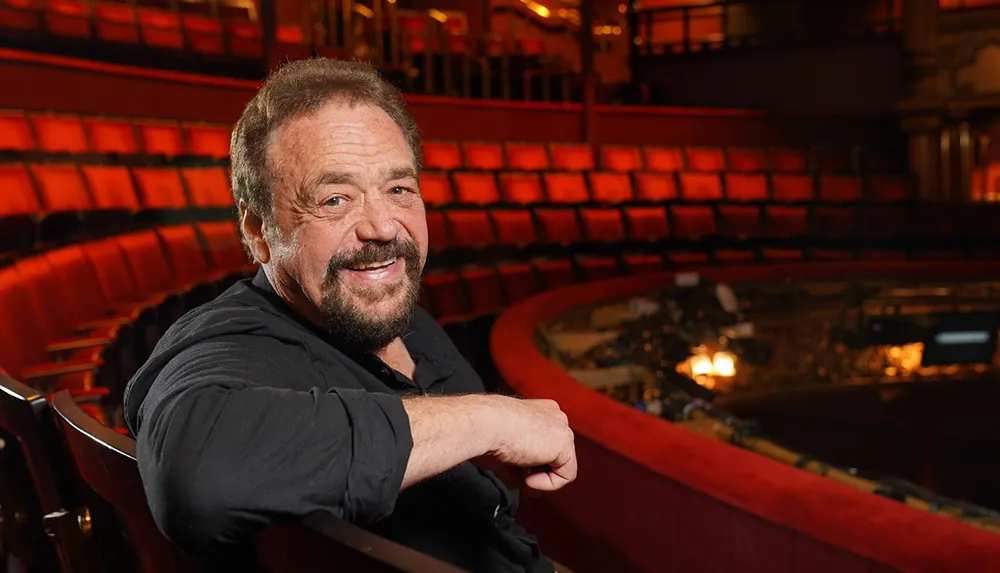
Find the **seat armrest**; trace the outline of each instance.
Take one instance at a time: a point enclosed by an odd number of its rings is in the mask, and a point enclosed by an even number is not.
[[[50,352],[57,352],[76,349],[94,347],[103,347],[111,342],[114,338],[102,335],[87,336],[76,338],[64,339],[51,342],[45,348]]]
[[[97,368],[102,365],[102,361],[98,360],[84,359],[70,360],[60,362],[53,362],[38,364],[26,367],[22,370],[21,381],[34,380],[55,377],[67,374],[96,371]]]

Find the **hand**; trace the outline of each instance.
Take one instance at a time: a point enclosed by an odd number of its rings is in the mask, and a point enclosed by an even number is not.
[[[551,400],[524,400],[497,396],[498,402],[494,411],[499,414],[496,421],[499,432],[498,446],[489,454],[504,463],[521,467],[549,466],[542,471],[528,475],[525,481],[526,486],[540,491],[555,491],[576,479],[577,463],[573,433],[568,424],[568,419],[557,403]]]

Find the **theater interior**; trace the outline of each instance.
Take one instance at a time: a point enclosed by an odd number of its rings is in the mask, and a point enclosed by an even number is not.
[[[521,491],[519,520],[564,572],[985,572],[1000,568],[1000,366],[1000,0],[0,0],[0,557],[3,572],[193,572],[207,569],[161,535],[149,514],[121,406],[125,385],[172,322],[256,271],[241,246],[228,179],[230,129],[269,71],[288,61],[316,56],[369,61],[401,89],[423,135],[424,165],[420,176],[431,246],[420,298],[493,391],[558,401],[575,431],[580,477],[558,492]],[[268,527],[256,539],[260,559],[271,571],[455,571],[454,567],[344,522],[326,520]],[[498,466],[504,480],[517,485],[520,474]]]

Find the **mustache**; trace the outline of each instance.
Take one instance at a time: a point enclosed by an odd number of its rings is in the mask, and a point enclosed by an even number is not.
[[[328,264],[327,275],[328,280],[333,280],[339,271],[346,268],[355,268],[359,266],[389,260],[394,260],[401,257],[406,261],[408,266],[419,262],[419,250],[415,242],[411,240],[405,240],[393,239],[392,241],[384,242],[369,241],[353,252],[333,256]]]

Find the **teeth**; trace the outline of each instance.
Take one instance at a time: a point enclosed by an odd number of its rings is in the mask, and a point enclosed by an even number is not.
[[[378,262],[359,265],[354,270],[366,270],[376,268],[386,267],[394,262],[394,259]]]

